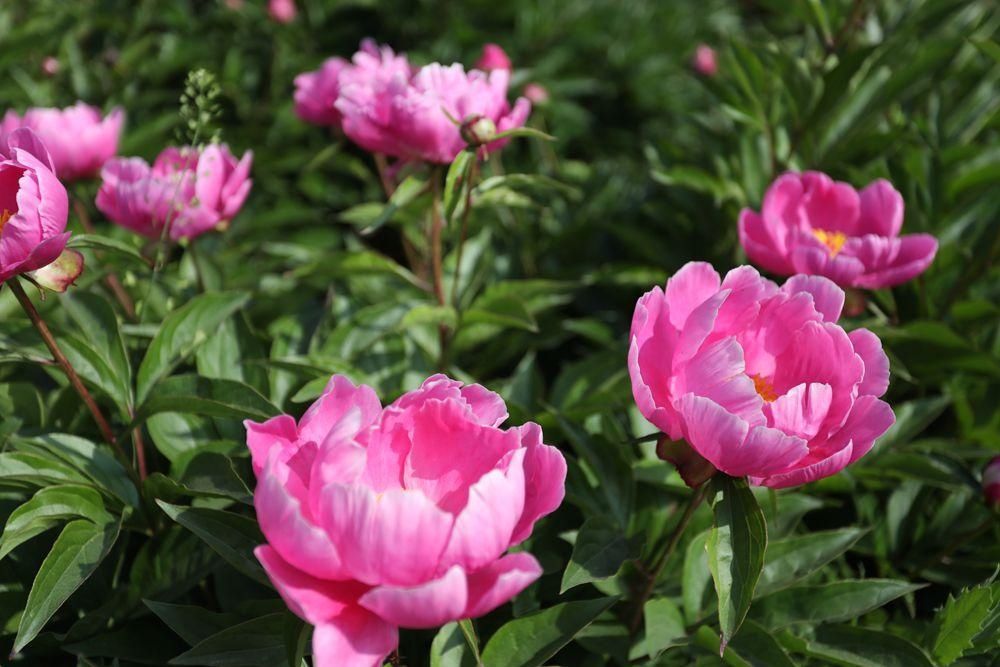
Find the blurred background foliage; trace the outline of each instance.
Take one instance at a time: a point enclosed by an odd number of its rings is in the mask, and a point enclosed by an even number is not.
[[[295,663],[303,631],[241,555],[255,542],[240,414],[300,413],[334,371],[375,386],[386,402],[438,368],[438,325],[457,328],[445,365],[451,374],[501,391],[516,423],[535,419],[571,459],[567,502],[528,543],[547,569],[541,583],[476,625],[483,642],[512,617],[528,619],[510,633],[539,632],[527,612],[563,603],[564,634],[542,658],[561,664],[999,665],[1000,589],[991,579],[1000,561],[1000,530],[981,498],[981,465],[1000,450],[1000,95],[1000,14],[989,0],[790,0],[357,1],[299,0],[299,17],[287,26],[269,21],[262,1],[247,0],[238,10],[210,0],[35,0],[0,3],[0,100],[10,108],[88,103],[128,110],[121,154],[153,158],[165,144],[184,139],[177,105],[188,71],[206,67],[222,85],[220,135],[235,151],[254,150],[254,191],[228,231],[173,250],[170,264],[156,274],[126,253],[88,250],[88,269],[78,288],[43,305],[58,336],[83,356],[97,325],[121,333],[125,364],[87,377],[124,433],[130,424],[131,377],[167,314],[189,330],[166,372],[181,375],[138,420],[150,442],[153,474],[138,490],[119,465],[101,458],[87,441],[100,439],[59,373],[40,363],[46,355],[7,291],[0,298],[0,475],[3,516],[52,484],[96,487],[108,516],[90,517],[112,541],[89,577],[12,665],[166,664],[223,665]],[[770,180],[787,169],[819,169],[859,187],[880,176],[892,181],[907,202],[904,232],[930,231],[942,242],[935,264],[912,284],[870,294],[849,326],[869,326],[882,337],[893,364],[889,396],[899,420],[871,454],[847,471],[801,490],[759,495],[772,541],[772,576],[731,650],[719,659],[714,604],[700,550],[711,512],[700,509],[646,606],[646,626],[630,636],[631,603],[644,585],[642,565],[674,525],[689,491],[641,438],[651,432],[632,405],[625,362],[626,336],[635,299],[690,259],[711,260],[720,271],[745,261],[735,237],[737,213],[758,206]],[[485,167],[485,176],[532,175],[484,182],[477,191],[454,310],[433,306],[420,265],[406,263],[407,247],[422,250],[425,195],[399,196],[388,207],[369,156],[292,113],[292,78],[332,55],[349,56],[367,35],[408,53],[413,62],[474,62],[484,41],[499,42],[514,61],[514,88],[537,81],[550,92],[530,123],[558,138],[554,143],[518,140]],[[36,571],[57,536],[52,530],[0,557],[0,644],[11,649]],[[403,632],[402,664],[465,665],[471,659],[455,626],[440,632]],[[101,273],[116,270],[143,309],[138,322],[112,311]],[[229,412],[191,387],[193,375],[238,383]],[[699,41],[719,50],[719,75],[701,78],[688,65]],[[98,232],[145,252],[140,241],[95,216]],[[91,212],[96,183],[71,188]],[[623,597],[613,608],[585,604],[599,595]],[[42,76],[46,56],[59,58],[60,72]]]

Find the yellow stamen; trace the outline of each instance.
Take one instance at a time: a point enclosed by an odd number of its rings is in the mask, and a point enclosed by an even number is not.
[[[828,231],[820,229],[813,229],[813,234],[818,240],[828,247],[831,257],[836,256],[841,250],[847,239],[847,237],[844,233],[836,231]]]
[[[760,395],[763,400],[767,402],[772,402],[779,397],[770,381],[758,375],[751,375],[750,377],[753,381],[756,392]]]
[[[13,213],[7,209],[3,209],[2,213],[0,213],[0,231],[2,231],[4,227],[11,217],[12,217]]]

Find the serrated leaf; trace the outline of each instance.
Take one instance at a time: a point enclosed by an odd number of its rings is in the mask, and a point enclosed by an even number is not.
[[[962,656],[965,650],[971,646],[973,638],[982,630],[984,622],[990,613],[995,601],[994,596],[996,585],[983,585],[964,591],[956,598],[949,595],[944,607],[936,616],[934,625],[935,629],[934,638],[930,645],[933,657],[943,665],[949,665]]]
[[[246,304],[250,296],[243,292],[212,292],[197,296],[165,317],[148,349],[139,367],[137,378],[137,398],[140,403],[144,402],[153,385],[167,374],[211,335],[220,324]]]
[[[737,632],[750,607],[757,582],[763,568],[767,536],[764,516],[745,480],[718,474],[712,481],[712,505],[714,521],[706,544],[709,565],[718,598],[718,611],[722,635],[723,649]]]
[[[506,667],[513,664],[522,667],[536,667],[542,664],[618,600],[614,596],[597,599],[562,603],[510,621],[503,626],[491,637],[482,654],[483,667]]]
[[[94,571],[109,552],[118,536],[120,520],[99,525],[87,520],[75,520],[66,525],[40,567],[31,588],[25,608],[20,620],[14,644],[14,651],[19,652],[35,638],[49,620]]]

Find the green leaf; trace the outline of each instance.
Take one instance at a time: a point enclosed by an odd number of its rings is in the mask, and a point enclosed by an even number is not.
[[[560,594],[576,586],[606,579],[615,575],[631,552],[630,545],[624,532],[609,520],[599,517],[593,517],[586,520],[577,535],[572,555],[563,575]]]
[[[67,348],[67,355],[72,351],[85,359],[70,359],[77,371],[92,383],[100,388],[127,414],[133,404],[132,389],[132,373],[126,350],[122,340],[116,315],[108,302],[98,295],[80,291],[74,291],[65,294],[59,299],[81,334],[71,334],[62,338],[60,342]],[[91,354],[80,354],[84,349]],[[71,341],[72,345],[64,345]]]
[[[982,630],[984,622],[990,613],[995,602],[994,595],[999,589],[997,584],[979,586],[963,592],[956,598],[949,595],[945,606],[936,616],[934,625],[935,631],[930,647],[934,658],[943,665],[949,665],[962,656],[965,650],[971,646],[973,638]]]
[[[462,192],[469,187],[468,181],[470,177],[473,164],[477,158],[474,150],[466,149],[459,153],[450,166],[446,176],[443,197],[444,221],[450,221],[461,199]]]
[[[149,600],[143,600],[144,604],[173,631],[189,645],[194,646],[205,639],[238,623],[240,618],[235,614],[214,612],[200,607],[186,605],[174,604]]]
[[[521,667],[536,667],[542,664],[617,601],[616,596],[590,600],[567,602],[520,617],[505,624],[489,640],[482,655],[483,667],[503,667],[514,665]]]
[[[169,412],[201,415],[219,418],[265,420],[280,413],[279,409],[255,390],[247,385],[234,380],[212,379],[196,375],[178,375],[159,382],[148,395],[135,414],[132,426],[138,425],[154,414]]]
[[[137,394],[139,402],[143,402],[155,383],[170,373],[172,369],[189,355],[213,333],[229,317],[245,305],[249,299],[249,295],[243,292],[213,292],[194,297],[190,301],[166,316],[149,347],[140,365],[137,378]]]
[[[264,539],[256,522],[246,517],[221,510],[201,507],[183,507],[156,500],[161,509],[176,522],[193,532],[236,569],[258,581],[267,584],[269,580],[253,553],[254,548],[263,543]]]
[[[645,603],[643,611],[645,622],[645,638],[643,644],[643,654],[655,659],[664,651],[669,648],[683,643],[686,637],[684,619],[680,609],[672,599],[664,597],[653,597]]]
[[[108,553],[116,540],[120,529],[120,521],[99,525],[87,520],[75,520],[66,525],[40,567],[32,585],[25,608],[20,620],[14,645],[14,651],[19,652],[38,635],[44,626],[66,601],[95,570]]]
[[[462,314],[462,324],[491,324],[506,327],[525,330],[534,333],[538,332],[537,322],[525,304],[521,301],[514,297],[481,298],[475,301],[467,311]]]
[[[20,482],[38,486],[67,483],[87,483],[86,478],[79,472],[65,464],[37,454],[25,452],[0,453],[0,482],[9,481]]]
[[[556,141],[556,137],[550,135],[530,127],[523,127],[515,128],[498,133],[494,136],[493,141],[501,140],[507,138],[512,138],[523,137],[534,138],[546,141]]]
[[[765,564],[756,592],[756,598],[788,586],[808,576],[852,547],[867,531],[860,529],[845,528],[837,530],[823,531],[790,537],[768,543],[765,555]]]
[[[436,635],[431,645],[430,656],[430,667],[475,667],[477,662],[469,648],[463,633],[457,622],[451,622],[442,627]]]
[[[100,494],[90,487],[73,485],[61,485],[42,488],[29,500],[13,511],[8,518],[0,539],[0,560],[20,544],[68,519],[80,517],[87,519],[97,524],[104,524],[111,521],[111,517],[105,509]]]
[[[72,249],[85,249],[107,251],[130,259],[150,267],[152,263],[147,259],[135,248],[123,242],[109,237],[92,234],[79,234],[73,233],[66,246]]]
[[[775,637],[764,628],[750,620],[744,623],[738,636],[734,638],[730,646],[740,657],[754,667],[795,667],[795,664]]]
[[[814,638],[807,640],[798,637],[786,635],[782,640],[792,650],[818,659],[827,664],[831,663],[853,667],[933,667],[934,664],[920,648],[903,638],[880,630],[850,626],[821,626],[815,629]]]
[[[704,600],[712,578],[706,555],[710,530],[706,530],[693,537],[686,548],[681,581],[684,612],[688,623],[692,624],[699,619],[704,608]]]
[[[847,621],[856,618],[893,600],[924,587],[904,581],[880,579],[860,580],[843,580],[822,585],[793,587],[773,593],[760,599],[755,603],[753,617],[766,627],[776,629],[800,623],[813,624]]]
[[[764,516],[745,480],[719,474],[712,481],[712,505],[714,520],[706,545],[709,565],[716,588],[723,649],[737,632],[750,607],[757,582],[763,568],[767,536]]]
[[[171,660],[170,665],[189,665],[203,667],[273,667],[284,664],[287,660],[284,636],[287,614],[283,612],[271,614],[244,622],[212,635],[197,644],[191,649]]]
[[[82,481],[91,482],[101,491],[129,506],[135,507],[139,506],[139,494],[124,466],[105,449],[88,440],[74,435],[61,433],[49,433],[28,439],[18,440],[18,447],[29,447],[33,450],[49,455],[57,461],[65,464],[82,476]]]

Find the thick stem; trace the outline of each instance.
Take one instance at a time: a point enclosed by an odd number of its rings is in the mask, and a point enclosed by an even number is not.
[[[642,621],[644,605],[652,594],[661,573],[670,556],[676,548],[695,511],[703,500],[707,492],[708,482],[701,485],[696,489],[662,552],[657,556],[649,568],[645,584],[640,594],[635,601],[635,607],[630,624],[630,631],[634,634]]]
[[[443,219],[441,209],[441,203],[440,170],[435,170],[432,175],[433,191],[433,199],[431,215],[430,244],[432,267],[433,289],[438,305],[443,306],[447,304],[444,291],[443,276],[443,256],[442,241]],[[449,329],[443,322],[439,327],[439,340],[440,344],[439,363],[439,369],[442,371],[446,370],[449,339]]]
[[[136,315],[134,303],[130,296],[117,276],[113,271],[109,271],[104,278],[106,284],[122,308],[127,318],[131,321],[135,321]],[[74,211],[84,230],[87,234],[95,234],[95,229],[89,218],[86,208],[82,203],[80,199],[75,196],[72,199]]]
[[[68,360],[60,349],[47,325],[16,278],[7,281],[8,285],[30,320],[39,333],[55,360],[63,370],[72,386],[80,396],[84,403],[91,413],[103,437],[116,451],[124,462],[128,459],[115,437],[110,425],[100,410],[97,404]]]

